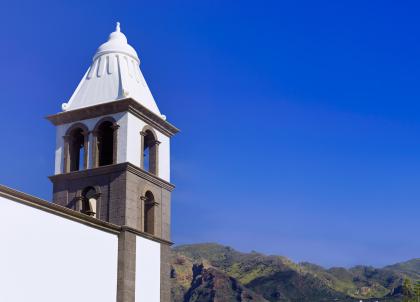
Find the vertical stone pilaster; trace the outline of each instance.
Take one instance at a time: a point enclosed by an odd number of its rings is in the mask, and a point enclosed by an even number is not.
[[[146,132],[142,131],[140,133],[141,138],[140,143],[140,166],[143,170],[144,168],[144,154],[145,140]]]
[[[161,238],[165,240],[170,241],[171,239],[171,193],[168,191],[163,189],[162,191],[161,206]]]
[[[91,131],[91,132],[93,136],[92,144],[92,148],[91,152],[92,156],[92,161],[91,168],[95,168],[98,167],[98,161],[99,163],[98,154],[99,153],[98,146],[98,131],[96,130]]]
[[[88,161],[89,147],[88,149],[89,143],[89,131],[85,131],[83,132],[84,140],[84,153],[83,164],[83,168],[86,169],[88,168]],[[80,160],[82,160],[81,158]]]
[[[114,123],[112,127],[113,131],[113,164],[115,164],[117,163],[118,141],[118,130],[120,126],[118,124]]]
[[[160,298],[160,302],[171,302],[171,283],[170,274],[171,266],[170,268],[171,250],[170,245],[163,243],[161,243],[161,266],[160,271],[161,275]]]
[[[65,135],[63,136],[64,144],[64,157],[63,164],[62,173],[66,173],[69,172],[70,168],[69,167],[69,145],[70,137],[69,135]]]
[[[117,302],[135,302],[135,286],[136,264],[136,235],[127,231],[122,230],[119,236],[118,241],[118,258],[117,293]]]
[[[156,140],[152,142],[152,145],[150,149],[150,173],[155,174],[153,175],[159,176],[158,170],[159,164],[158,165],[159,153],[159,147],[160,141]]]

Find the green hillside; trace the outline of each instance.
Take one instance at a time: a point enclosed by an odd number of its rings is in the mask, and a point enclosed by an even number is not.
[[[385,267],[385,268],[408,276],[414,279],[420,280],[420,258],[416,258],[405,262],[399,263]]]
[[[286,302],[357,301],[402,301],[401,294],[401,285],[404,278],[420,279],[420,259],[414,259],[410,261],[381,268],[376,268],[365,266],[357,266],[349,269],[341,268],[332,268],[328,269],[309,263],[295,263],[283,256],[269,256],[254,252],[250,253],[241,253],[229,247],[211,243],[179,246],[173,249],[172,264],[172,294],[174,302],[234,302],[238,301],[275,302]]]

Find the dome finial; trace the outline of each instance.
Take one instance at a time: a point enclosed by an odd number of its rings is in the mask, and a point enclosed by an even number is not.
[[[116,30],[114,31],[119,32],[120,32],[120,22],[116,22]]]

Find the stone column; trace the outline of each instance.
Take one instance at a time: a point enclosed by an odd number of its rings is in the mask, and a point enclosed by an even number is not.
[[[118,242],[118,262],[117,285],[117,302],[135,302],[135,286],[136,264],[136,235],[123,229],[119,235]]]
[[[64,158],[62,170],[63,173],[67,173],[70,171],[69,162],[69,147],[70,137],[69,135],[65,135],[63,136],[64,144],[64,154],[63,152]]]
[[[170,276],[171,266],[170,262],[171,256],[171,250],[170,245],[165,243],[161,243],[161,265],[160,272],[161,276],[160,289],[160,302],[171,302],[171,281]]]
[[[88,149],[89,143],[89,136],[90,132],[88,131],[83,131],[82,133],[84,137],[84,155],[83,162],[84,160],[83,168],[86,169],[88,168],[88,161],[89,147]],[[80,160],[82,160],[81,158]]]
[[[116,124],[115,123],[112,127],[113,131],[113,164],[116,164],[117,162],[117,158],[118,140],[118,130],[120,126]]]
[[[93,137],[92,144],[91,152],[92,156],[92,163],[91,167],[94,168],[98,167],[99,158],[98,158],[99,156],[98,151],[99,153],[98,146],[98,130],[94,130],[92,131],[91,132]]]
[[[155,175],[158,176],[159,168],[159,149],[160,141],[156,140],[154,140],[150,148],[150,172]]]
[[[144,169],[144,157],[145,137],[147,134],[146,132],[142,131],[140,133],[141,137],[140,154],[140,168]]]

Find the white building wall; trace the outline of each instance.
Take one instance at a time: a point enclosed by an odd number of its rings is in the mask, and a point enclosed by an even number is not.
[[[120,127],[118,130],[117,163],[129,162],[138,167],[140,167],[141,150],[141,137],[140,133],[146,125],[146,123],[132,114],[127,112],[125,113],[119,113],[111,115],[117,122]],[[59,174],[63,173],[64,157],[64,141],[63,137],[67,131],[73,124],[82,123],[87,126],[89,131],[93,130],[97,123],[102,117],[89,119],[67,124],[57,126],[56,135],[55,169],[55,174]],[[159,156],[158,177],[170,182],[170,138],[155,129],[157,136],[157,140],[161,142],[159,146]],[[88,167],[92,169],[92,156],[93,136],[90,135],[88,150]]]
[[[160,302],[160,243],[155,242],[141,237],[137,236],[136,243],[136,279],[135,302]]]
[[[115,302],[116,298],[117,278],[117,261],[118,241],[117,236],[52,214],[47,212],[0,197],[0,236],[1,240],[0,259],[0,301],[9,302],[26,302],[31,301],[54,302],[88,302],[92,301]]]
[[[140,133],[144,128],[147,124],[143,121],[132,114],[127,112],[128,116],[128,136],[127,140],[128,144],[127,157],[127,161],[139,167],[140,167],[141,149],[141,137]],[[170,138],[157,130],[158,129],[153,128],[157,135],[157,140],[161,142],[159,146],[159,155],[158,176],[166,181],[170,182]]]
[[[140,133],[147,124],[132,114],[127,112],[128,127],[128,131],[127,140],[128,144],[127,151],[127,160],[131,163],[140,168],[141,150],[141,137]]]
[[[170,138],[165,135],[164,135],[158,131],[156,131],[158,137],[157,138],[161,143],[159,146],[159,177],[169,182],[170,182]]]
[[[68,126],[64,125],[61,125],[56,127],[56,138],[55,159],[55,168],[54,172],[55,174],[59,174],[63,173],[64,169],[64,138],[63,138],[66,133]]]

